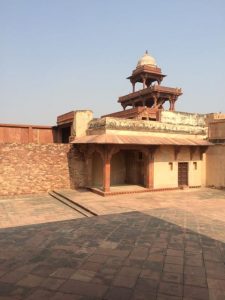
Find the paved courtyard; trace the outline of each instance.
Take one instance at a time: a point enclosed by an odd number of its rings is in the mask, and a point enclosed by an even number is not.
[[[96,212],[100,216],[87,218],[82,218],[73,210],[47,195],[37,196],[6,198],[0,200],[0,299],[25,300],[41,299],[60,300],[74,299],[93,300],[101,299],[110,300],[182,300],[225,300],[225,192],[211,189],[190,190],[167,192],[160,192],[114,196],[104,198],[84,191],[72,193],[74,198],[83,205]]]

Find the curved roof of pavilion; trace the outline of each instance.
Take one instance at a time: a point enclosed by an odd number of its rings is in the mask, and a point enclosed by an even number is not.
[[[76,138],[70,143],[75,144],[112,144],[135,145],[166,145],[189,146],[209,146],[213,144],[205,140],[192,138],[176,138],[166,137],[146,136],[118,135],[110,134],[112,135],[106,134],[102,134],[100,135],[92,135]]]

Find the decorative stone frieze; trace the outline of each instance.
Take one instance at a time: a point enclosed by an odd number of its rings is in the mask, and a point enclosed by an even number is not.
[[[99,129],[122,130],[146,132],[147,131],[151,132],[155,132],[180,133],[199,135],[206,135],[207,131],[207,128],[202,126],[183,125],[179,124],[161,123],[163,122],[153,121],[133,120],[105,117],[107,118],[103,118],[91,121],[89,124],[89,134],[93,130]]]

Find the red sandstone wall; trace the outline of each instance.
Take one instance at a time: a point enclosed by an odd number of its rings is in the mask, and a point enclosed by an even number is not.
[[[7,195],[28,194],[46,192],[51,189],[72,188],[84,186],[85,182],[84,162],[80,153],[78,152],[68,144],[45,144],[41,145],[37,144],[0,144],[0,195]]]
[[[55,141],[55,137],[56,135],[53,128],[52,127],[44,126],[24,125],[4,124],[0,124],[0,143],[20,143],[24,144],[29,143],[36,143],[41,144],[48,143],[52,143]]]

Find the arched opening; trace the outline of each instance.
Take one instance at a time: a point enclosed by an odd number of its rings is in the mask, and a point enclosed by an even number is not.
[[[94,152],[92,155],[92,186],[97,187],[102,187],[103,185],[103,163],[101,155],[97,152]]]
[[[124,151],[119,151],[119,152],[113,155],[111,159],[111,165],[110,184],[113,185],[121,185],[126,183],[126,163],[125,158]]]
[[[169,101],[165,101],[163,105],[164,110],[170,110],[170,102]]]
[[[142,152],[134,150],[122,150],[112,156],[111,163],[111,172],[110,176],[111,182],[110,181],[111,186],[122,185],[141,185],[143,186],[145,181],[144,174],[145,174],[144,167],[144,158]]]

